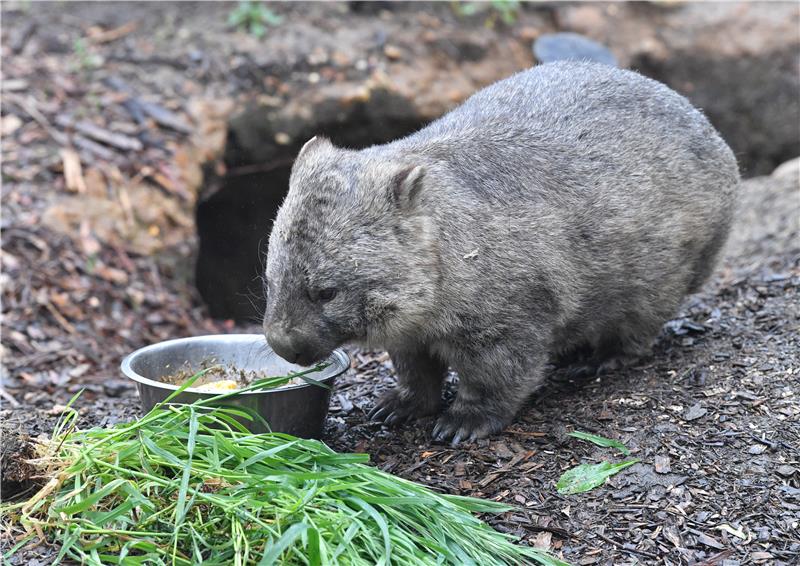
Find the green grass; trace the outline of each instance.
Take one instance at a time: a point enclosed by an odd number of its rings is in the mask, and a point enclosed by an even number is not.
[[[609,462],[605,461],[599,464],[582,464],[574,467],[565,472],[559,479],[556,486],[559,494],[568,495],[586,492],[602,485],[611,477],[626,468],[639,462],[639,458],[613,464]]]
[[[470,2],[451,1],[451,7],[456,15],[463,17],[467,17],[482,13],[489,13],[483,23],[488,27],[493,28],[496,24],[498,19],[508,26],[512,25],[517,21],[521,5],[520,0],[488,0],[490,1]]]
[[[628,457],[631,453],[630,450],[621,442],[594,434],[578,431],[574,431],[567,434],[570,436],[591,442],[598,446],[615,448]]]
[[[265,37],[268,26],[279,26],[282,22],[282,17],[276,14],[263,3],[244,0],[238,3],[237,7],[230,12],[228,19],[228,24],[233,27],[244,29],[251,35],[257,38]]]
[[[639,458],[612,464],[606,460],[598,464],[583,464],[573,467],[562,474],[556,485],[557,491],[563,495],[568,495],[586,492],[602,485],[611,477],[628,467],[639,462]],[[621,442],[594,434],[578,431],[569,432],[569,436],[590,442],[598,446],[615,448],[627,457],[631,454],[630,450]]]
[[[252,434],[239,421],[253,417],[237,408],[211,407],[207,401],[190,405],[162,404],[137,421],[104,429],[75,430],[77,412],[70,411],[59,423],[36,464],[49,480],[30,500],[2,507],[6,531],[16,532],[19,541],[5,559],[39,536],[60,546],[59,561],[68,558],[87,564],[265,565],[270,564],[370,564],[566,564],[538,550],[517,544],[513,537],[496,531],[478,518],[477,513],[503,513],[511,508],[496,502],[437,493],[424,486],[390,475],[368,465],[368,455],[336,453],[320,441],[302,439],[279,433]],[[279,385],[294,376],[256,382],[249,389]],[[215,403],[235,393],[226,393],[213,398]]]

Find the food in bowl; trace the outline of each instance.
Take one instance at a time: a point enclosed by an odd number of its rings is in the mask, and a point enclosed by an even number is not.
[[[191,387],[204,392],[217,392],[221,393],[238,390],[249,386],[257,380],[272,377],[261,372],[250,370],[245,370],[232,365],[219,364],[215,358],[203,360],[198,366],[192,366],[187,360],[182,367],[173,373],[161,376],[161,382],[179,386],[183,385],[198,373],[203,372],[203,374],[195,380]],[[278,389],[305,383],[302,378],[298,377],[274,388]],[[170,369],[168,364],[166,370]]]

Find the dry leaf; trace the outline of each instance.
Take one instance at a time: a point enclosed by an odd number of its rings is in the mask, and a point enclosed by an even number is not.
[[[747,537],[740,527],[737,529],[727,524],[721,524],[715,528],[724,531],[743,540],[747,540]]]
[[[548,531],[539,532],[533,542],[533,546],[536,548],[547,551],[550,550],[552,539],[552,533]]]
[[[98,263],[94,268],[93,273],[106,280],[113,283],[122,285],[128,283],[128,274],[124,271],[106,265],[98,262]]]
[[[96,197],[107,197],[107,183],[104,174],[99,169],[93,168],[85,170],[84,179],[88,195]]]

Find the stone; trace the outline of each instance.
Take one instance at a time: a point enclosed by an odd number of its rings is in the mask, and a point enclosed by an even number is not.
[[[542,35],[533,43],[533,51],[536,58],[540,63],[546,63],[564,60],[588,60],[613,66],[617,66],[617,60],[608,48],[599,43],[579,34],[566,32]]]
[[[706,408],[701,407],[700,403],[696,403],[690,407],[684,414],[683,418],[687,421],[693,421],[698,419],[704,416],[707,412]]]
[[[657,455],[654,461],[654,466],[656,473],[663,474],[670,473],[671,469],[669,456]]]

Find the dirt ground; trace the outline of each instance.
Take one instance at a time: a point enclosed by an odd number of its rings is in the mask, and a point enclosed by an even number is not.
[[[558,19],[556,12],[526,9],[514,26],[487,28],[483,15],[460,21],[446,4],[388,11],[379,3],[277,5],[275,9],[285,20],[264,47],[254,37],[228,29],[226,19],[234,4],[151,3],[145,11],[131,4],[23,3],[3,6],[2,372],[0,418],[3,498],[22,497],[33,488],[24,462],[27,439],[49,432],[67,400],[79,390],[82,426],[105,426],[138,415],[136,392],[117,373],[121,358],[137,347],[176,336],[259,330],[257,326],[209,318],[190,277],[196,246],[192,213],[204,160],[215,161],[226,139],[215,130],[232,109],[257,99],[273,103],[309,88],[310,73],[323,82],[358,81],[393,63],[399,49],[409,66],[430,52],[415,51],[415,35],[434,28],[445,39],[443,53],[465,36],[488,53],[507,53],[509,65],[524,65],[530,56],[517,48]],[[650,362],[579,383],[556,371],[504,434],[455,448],[431,442],[432,419],[388,429],[365,419],[377,396],[394,382],[386,354],[352,351],[353,371],[337,383],[324,440],[336,450],[366,452],[382,469],[447,492],[493,499],[517,505],[517,510],[492,519],[493,524],[574,564],[800,564],[800,164],[743,183],[742,204],[724,257],[710,282],[666,324]],[[559,475],[576,464],[618,458],[615,453],[566,436],[572,429],[592,432],[623,441],[641,461],[585,495],[560,496],[554,488]],[[16,554],[11,564],[50,564],[54,549],[42,544]],[[114,135],[98,142],[97,134],[74,125],[85,118]],[[467,90],[488,77],[476,62]],[[325,61],[309,44],[336,55]]]

